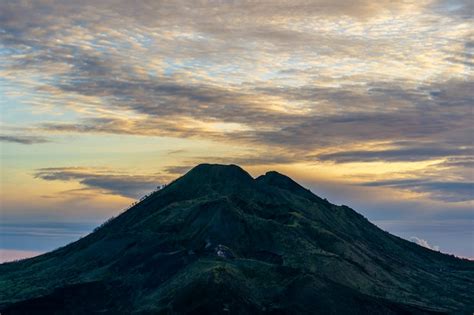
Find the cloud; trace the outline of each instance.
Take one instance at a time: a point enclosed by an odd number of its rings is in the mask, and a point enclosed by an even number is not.
[[[166,172],[170,174],[176,174],[183,175],[190,170],[194,166],[169,166],[164,169],[165,171]]]
[[[402,191],[406,191],[423,194],[427,197],[434,201],[439,201],[451,203],[463,203],[469,207],[472,207],[474,187],[474,173],[472,172],[473,160],[472,155],[460,156],[453,155],[447,158],[440,156],[437,158],[442,160],[434,161],[420,168],[408,171],[390,172],[388,177],[386,173],[379,176],[355,176],[354,178],[358,186],[367,187],[386,187]],[[454,212],[450,214],[454,217]]]
[[[203,161],[234,163],[250,166],[287,165],[315,169],[338,182],[329,189],[336,197],[341,195],[342,180],[353,201],[365,191],[390,188],[395,196],[407,196],[406,191],[424,193],[424,210],[436,203],[436,212],[455,217],[455,210],[470,201],[472,176],[472,122],[473,60],[472,19],[468,15],[473,1],[376,1],[308,0],[262,2],[254,1],[129,1],[123,0],[27,1],[0,1],[0,83],[8,100],[2,100],[2,123],[20,128],[26,134],[36,133],[51,139],[72,133],[72,141],[91,139],[108,149],[107,135],[116,135],[133,142],[138,136],[169,145],[177,138],[204,141],[209,145],[204,148],[186,147],[186,154],[176,156],[164,171],[167,176],[180,174],[190,165]],[[83,196],[97,192],[137,197],[168,181],[168,177],[156,175],[137,175],[93,168],[37,169],[36,176],[45,180],[79,183],[82,187],[67,193]],[[388,215],[379,210],[391,208],[393,217],[401,216],[413,208],[400,207],[400,199],[388,205],[380,200],[376,210],[381,217]],[[354,165],[342,165],[349,162],[366,163],[364,177]],[[359,203],[361,209],[377,198],[367,194],[368,201]],[[226,146],[227,150],[216,150],[217,146]],[[422,163],[423,169],[411,170]]]
[[[474,4],[469,0],[438,0],[433,2],[430,6],[434,11],[444,15],[453,16],[468,20],[472,20],[473,18],[472,12],[474,12]]]
[[[468,170],[472,170],[474,167],[474,156],[466,156],[462,157],[451,157],[449,158],[445,161],[441,163],[441,166],[446,167],[451,169],[454,168],[460,168],[464,170],[462,171]]]
[[[439,246],[434,245],[430,245],[426,240],[418,238],[419,237],[412,236],[409,240],[416,243],[417,244],[424,247],[435,251],[440,251]]]
[[[33,144],[46,143],[51,141],[47,139],[46,138],[34,136],[16,135],[0,135],[0,141],[7,142],[22,144],[29,145]]]
[[[427,193],[433,198],[446,201],[455,202],[469,201],[474,200],[474,182],[453,182],[448,181],[440,182],[423,179],[395,179],[393,180],[383,180],[363,183],[364,186],[379,187],[383,186],[404,189],[423,193]]]
[[[383,150],[368,150],[364,151],[360,150],[354,151],[345,151],[318,155],[317,158],[323,161],[331,161],[339,163],[362,162],[385,161],[417,161],[443,158],[447,156],[455,157],[456,156],[466,156],[464,155],[474,152],[471,150],[466,150],[465,148],[451,147],[444,148],[438,145],[438,146],[432,144],[428,146],[414,146]]]
[[[114,116],[89,118],[74,123],[56,122],[42,123],[41,128],[48,131],[68,132],[108,133],[210,138],[263,144],[271,147],[302,148],[307,151],[339,144],[351,144],[355,142],[408,140],[428,143],[431,147],[424,148],[400,147],[394,153],[424,157],[432,153],[448,156],[452,152],[459,152],[461,147],[472,146],[467,139],[472,130],[469,114],[469,92],[472,86],[461,81],[423,86],[414,91],[381,83],[363,87],[318,88],[252,89],[236,90],[211,85],[174,82],[168,78],[155,78],[156,82],[135,80],[131,82],[124,81],[116,82],[110,80],[106,83],[93,81],[61,87],[84,95],[102,95],[115,99],[108,107],[113,111],[128,110],[140,115],[126,119]],[[280,102],[291,102],[297,99],[305,103],[311,102],[300,110],[278,110],[269,108],[263,103],[273,98]],[[219,124],[239,126],[223,134],[221,129],[211,127]],[[401,108],[392,110],[384,105],[384,101],[391,101]],[[352,104],[365,103],[366,107]],[[446,106],[454,110],[446,112]]]
[[[73,181],[78,182],[82,185],[90,189],[112,194],[119,195],[129,198],[138,198],[151,191],[155,190],[163,179],[157,176],[133,175],[118,173],[108,170],[103,170],[90,168],[74,167],[61,167],[57,168],[46,168],[38,169],[34,176],[37,178],[48,181]]]

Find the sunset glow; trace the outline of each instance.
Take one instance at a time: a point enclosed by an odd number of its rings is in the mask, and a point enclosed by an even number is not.
[[[474,258],[473,148],[474,34],[472,0],[380,1],[299,0],[293,1],[107,1],[0,1],[0,186],[1,205],[0,250],[16,254],[45,252],[78,238],[109,217],[117,215],[137,199],[181,175],[195,165],[203,162],[241,165],[255,177],[273,169],[290,176],[315,193],[335,203],[349,205],[382,228],[407,239],[422,240],[444,252]],[[49,231],[35,238],[31,232]],[[63,235],[63,243],[56,241]]]

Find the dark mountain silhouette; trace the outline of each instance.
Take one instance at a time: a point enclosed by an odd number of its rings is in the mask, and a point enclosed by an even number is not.
[[[0,314],[182,314],[407,314],[472,313],[474,309],[474,262],[460,259],[424,248],[383,231],[348,207],[334,205],[318,197],[289,178],[276,172],[269,172],[255,179],[239,167],[203,164],[196,167],[163,189],[152,194],[119,216],[78,241],[38,257],[0,265]]]

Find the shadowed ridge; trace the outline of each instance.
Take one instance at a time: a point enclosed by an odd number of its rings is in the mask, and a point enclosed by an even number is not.
[[[305,188],[297,183],[289,177],[280,173],[276,171],[270,171],[263,175],[259,176],[256,180],[258,183],[262,183],[269,186],[275,187],[292,192],[292,193],[309,199],[313,199],[322,200],[322,199],[314,194],[308,189]]]
[[[196,196],[202,194],[208,194],[212,192],[226,195],[227,194],[238,193],[242,191],[250,190],[255,187],[255,180],[244,170],[236,165],[208,164],[199,164],[167,187],[167,190],[179,190],[180,194]]]
[[[189,184],[201,184],[199,185],[209,184],[244,185],[253,183],[254,179],[244,170],[237,165],[207,164],[199,164],[176,181],[178,181]]]
[[[307,190],[300,185],[287,176],[280,173],[276,171],[269,171],[264,175],[260,176],[256,179],[257,181],[265,183],[265,184],[273,186],[292,191],[293,191],[301,189]]]
[[[230,182],[238,181],[243,183],[253,181],[253,178],[244,170],[240,167],[236,165],[232,164],[228,165],[218,164],[210,164],[204,163],[196,166],[183,176],[183,178],[190,177],[198,177],[205,181]]]

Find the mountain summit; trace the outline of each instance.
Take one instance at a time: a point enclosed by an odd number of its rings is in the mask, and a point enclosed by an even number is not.
[[[427,249],[382,231],[349,207],[334,205],[315,195],[286,176],[273,171],[254,179],[239,166],[201,164],[159,191],[155,192],[114,219],[109,221],[84,238],[52,252],[30,259],[0,265],[0,314],[7,314],[310,314],[409,314],[472,313],[474,309],[474,263]]]
[[[215,193],[222,194],[229,194],[240,189],[248,190],[253,188],[254,180],[249,174],[237,165],[204,164],[200,164],[192,169],[185,175],[173,182],[173,190],[179,190],[180,194],[187,194],[194,195]]]

